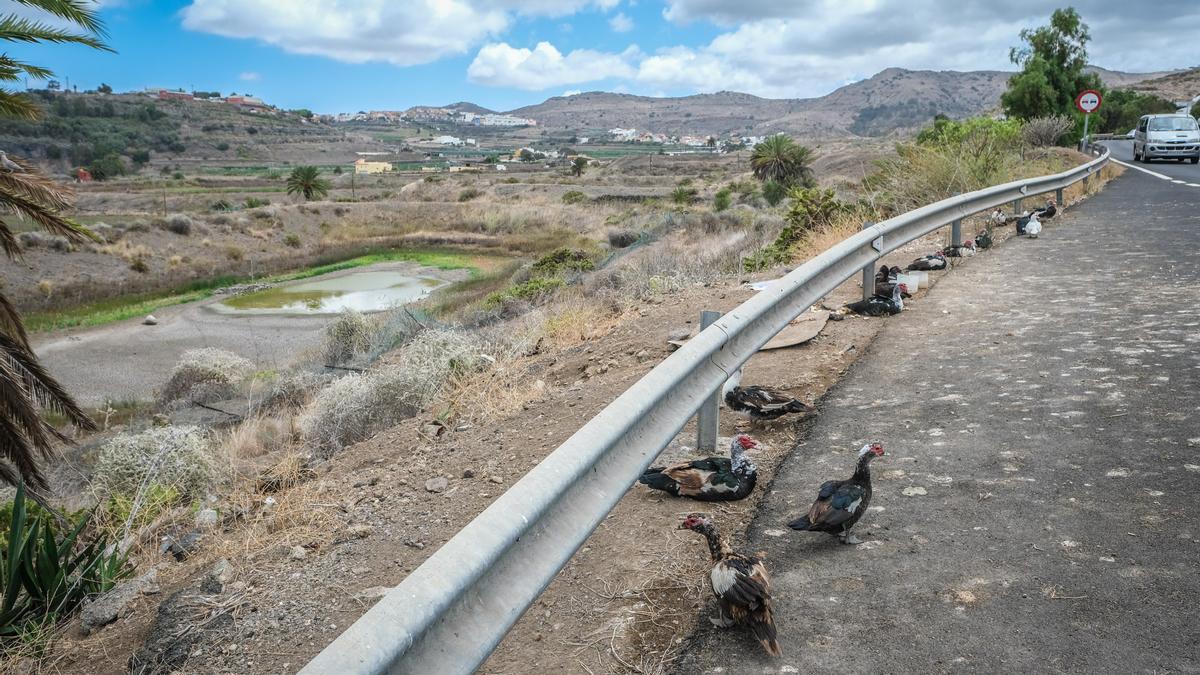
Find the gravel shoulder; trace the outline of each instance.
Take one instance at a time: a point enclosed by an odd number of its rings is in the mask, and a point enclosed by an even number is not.
[[[821,404],[821,414],[783,464],[739,548],[765,551],[773,574],[776,612],[784,658],[770,663],[741,632],[723,633],[703,625],[676,666],[679,673],[833,672],[1199,672],[1193,608],[1200,596],[1196,565],[1200,548],[1200,403],[1200,336],[1195,310],[1200,304],[1200,220],[1196,190],[1129,171],[1103,192],[1048,224],[1040,240],[1015,240],[943,279],[937,291],[889,324]],[[809,505],[821,481],[850,475],[856,448],[866,440],[881,440],[889,453],[874,464],[875,496],[857,534],[867,543],[845,548],[824,535],[792,532],[784,524]],[[699,541],[687,554],[704,557]]]

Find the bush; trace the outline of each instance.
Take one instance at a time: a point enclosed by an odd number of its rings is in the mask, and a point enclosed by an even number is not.
[[[225,152],[230,149],[230,145],[226,142],[221,142],[216,144],[215,148],[220,152]]]
[[[268,199],[259,198],[251,196],[246,198],[244,202],[245,209],[251,209],[265,207],[271,203]]]
[[[63,236],[51,234],[39,231],[29,231],[16,234],[19,245],[23,248],[37,248],[42,247],[61,252],[69,252],[73,248],[71,242]]]
[[[720,212],[729,208],[732,203],[732,194],[730,188],[723,188],[715,193],[714,198],[714,211]]]
[[[483,355],[485,346],[480,339],[470,334],[446,329],[433,329],[422,332],[401,351],[396,364],[376,371],[341,378],[322,390],[308,407],[301,419],[302,435],[319,456],[328,458],[345,446],[369,438],[377,432],[414,415],[434,400],[453,377],[479,369],[490,362]]]
[[[788,189],[786,185],[774,180],[766,180],[762,186],[762,193],[764,198],[771,207],[776,206],[786,197]]]
[[[580,249],[573,249],[561,247],[541,256],[532,266],[532,271],[535,276],[549,276],[569,271],[580,272],[589,271],[595,269],[595,263],[587,252]]]
[[[695,198],[698,193],[696,189],[684,186],[681,186],[674,189],[671,195],[671,198],[673,202],[679,205],[685,205],[689,203]]]
[[[180,400],[208,403],[231,397],[235,392],[235,386],[246,378],[253,370],[253,363],[233,353],[213,348],[204,348],[185,352],[173,370],[159,397],[165,403]]]
[[[234,261],[239,261],[243,259],[244,255],[244,250],[237,245],[229,244],[224,247],[224,252],[227,258]]]
[[[565,204],[571,205],[580,203],[586,201],[587,199],[586,195],[582,192],[577,190],[572,190],[562,194],[561,201]]]
[[[558,277],[536,277],[524,282],[513,286],[506,290],[490,294],[485,300],[485,305],[497,307],[511,301],[519,300],[534,303],[545,299],[553,293],[566,285],[565,281]]]
[[[473,187],[461,190],[457,198],[458,202],[465,202],[476,198],[483,194],[481,190]]]
[[[167,230],[178,235],[185,236],[190,236],[194,222],[187,214],[173,214],[162,221],[162,227]]]
[[[1031,147],[1044,147],[1056,145],[1075,127],[1075,122],[1071,118],[1061,115],[1034,118],[1029,120],[1022,126],[1021,137],[1024,143]]]
[[[275,412],[287,410],[298,410],[309,402],[312,398],[314,393],[331,380],[330,376],[307,372],[298,372],[278,378],[271,385],[264,395],[261,402],[261,409],[267,412]]]
[[[640,237],[640,233],[633,230],[626,229],[610,230],[607,236],[609,244],[612,248],[626,248],[633,245]]]
[[[300,236],[295,233],[290,232],[285,235],[283,240],[286,245],[292,248],[301,248],[302,244]]]
[[[150,270],[149,265],[144,255],[138,255],[133,257],[129,266],[131,270],[137,273],[142,274],[148,273]]]
[[[106,499],[116,496],[137,502],[140,495],[143,501],[153,485],[160,494],[173,492],[178,500],[202,499],[217,479],[217,465],[211,452],[212,444],[207,434],[197,426],[167,426],[153,428],[137,433],[121,433],[112,438],[101,448],[93,478],[93,484]]]
[[[365,353],[371,348],[374,334],[377,324],[360,312],[350,310],[342,313],[324,328],[324,345],[323,352],[326,363],[335,365],[348,361],[358,354]]]
[[[233,210],[232,204],[226,200],[220,199],[210,205],[211,210],[218,212],[225,212]]]
[[[787,262],[791,259],[794,247],[811,231],[831,225],[837,217],[849,211],[849,206],[838,199],[832,190],[815,188],[794,188],[789,192],[792,202],[788,210],[785,227],[771,244],[746,259],[745,266],[747,270],[763,270]]]
[[[92,175],[95,180],[101,181],[124,175],[128,173],[128,168],[124,161],[115,151],[95,160],[88,166],[88,170]]]

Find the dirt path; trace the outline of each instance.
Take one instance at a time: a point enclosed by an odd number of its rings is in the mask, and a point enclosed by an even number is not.
[[[237,353],[253,362],[258,369],[283,369],[298,360],[305,351],[319,342],[321,328],[332,319],[327,315],[231,315],[214,312],[208,306],[223,299],[219,296],[202,301],[164,308],[153,313],[160,323],[154,326],[142,325],[141,318],[85,329],[58,332],[35,337],[34,346],[43,364],[86,406],[99,405],[106,401],[141,400],[152,398],[154,389],[162,385],[184,351],[205,347],[213,347]],[[394,270],[400,274],[457,280],[466,277],[463,270],[441,270],[408,262],[390,262],[331,273],[320,278],[329,278],[367,271]]]
[[[1200,585],[1194,569],[1200,552],[1200,422],[1196,392],[1200,386],[1200,342],[1195,308],[1200,306],[1200,227],[1195,190],[1129,172],[1105,191],[1046,227],[1042,239],[1014,241],[946,279],[929,298],[890,323],[823,403],[821,416],[781,469],[748,533],[745,551],[766,550],[773,577],[783,660],[768,662],[744,635],[704,628],[676,669],[682,673],[836,672],[1199,672],[1194,616]],[[875,496],[860,529],[865,545],[843,548],[825,535],[791,532],[784,524],[808,507],[821,481],[849,476],[857,446],[869,439],[884,442],[889,455],[874,463]],[[696,540],[686,554],[703,558],[706,552]]]

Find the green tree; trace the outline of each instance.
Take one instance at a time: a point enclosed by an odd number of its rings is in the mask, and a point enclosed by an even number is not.
[[[102,83],[98,86],[97,91],[102,94],[110,94],[114,91],[111,86],[105,83]]]
[[[314,166],[299,166],[292,171],[286,182],[288,195],[302,194],[306,201],[325,197],[332,186],[329,181],[320,177],[320,170]]]
[[[310,119],[315,115],[310,109],[302,108],[291,111],[299,116],[306,119]]]
[[[1119,89],[1107,92],[1101,107],[1093,117],[1092,128],[1096,133],[1126,133],[1135,127],[1140,117],[1145,114],[1174,113],[1178,108],[1173,102],[1156,95],[1128,90]]]
[[[810,149],[796,143],[789,137],[783,134],[778,134],[768,138],[754,146],[751,156],[751,167],[755,176],[762,181],[773,180],[786,186],[799,186],[810,187],[816,184],[811,167],[813,157]]]
[[[587,167],[588,161],[585,157],[575,157],[573,161],[572,160],[571,171],[572,175],[577,177],[582,176]]]
[[[788,189],[784,184],[774,180],[766,180],[762,186],[762,193],[764,198],[770,206],[776,206],[786,197]]]
[[[1007,90],[1001,95],[1001,104],[1007,116],[1021,120],[1057,114],[1075,115],[1074,98],[1084,89],[1100,89],[1101,83],[1097,75],[1083,72],[1087,62],[1087,44],[1090,39],[1089,29],[1073,7],[1053,11],[1049,25],[1021,30],[1020,37],[1024,45],[1010,50],[1010,60],[1022,70],[1010,78]]]
[[[46,421],[42,411],[55,411],[82,429],[95,429],[94,423],[66,391],[40,364],[28,341],[20,315],[4,295],[0,296],[0,480],[15,485],[22,482],[41,490],[47,486],[37,458],[52,456],[54,442],[67,439]],[[10,259],[20,258],[21,247],[7,221],[12,214],[47,231],[79,243],[94,235],[61,213],[71,205],[69,192],[17,158],[6,158],[15,166],[0,171],[0,247]],[[31,11],[39,10],[52,20],[46,21],[10,14],[0,18],[0,39],[10,42],[75,44],[110,51],[103,41],[104,29],[91,4],[72,0],[18,0]],[[37,119],[41,110],[22,94],[0,85],[0,115]],[[0,82],[17,82],[27,75],[41,80],[53,76],[48,69],[16,60],[6,54],[0,56]]]

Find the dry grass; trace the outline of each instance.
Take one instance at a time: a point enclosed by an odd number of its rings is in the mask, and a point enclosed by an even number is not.
[[[129,240],[122,239],[113,243],[102,245],[97,248],[97,252],[118,257],[128,263],[132,263],[133,261],[152,257],[153,253],[151,249],[143,245],[131,243]]]

